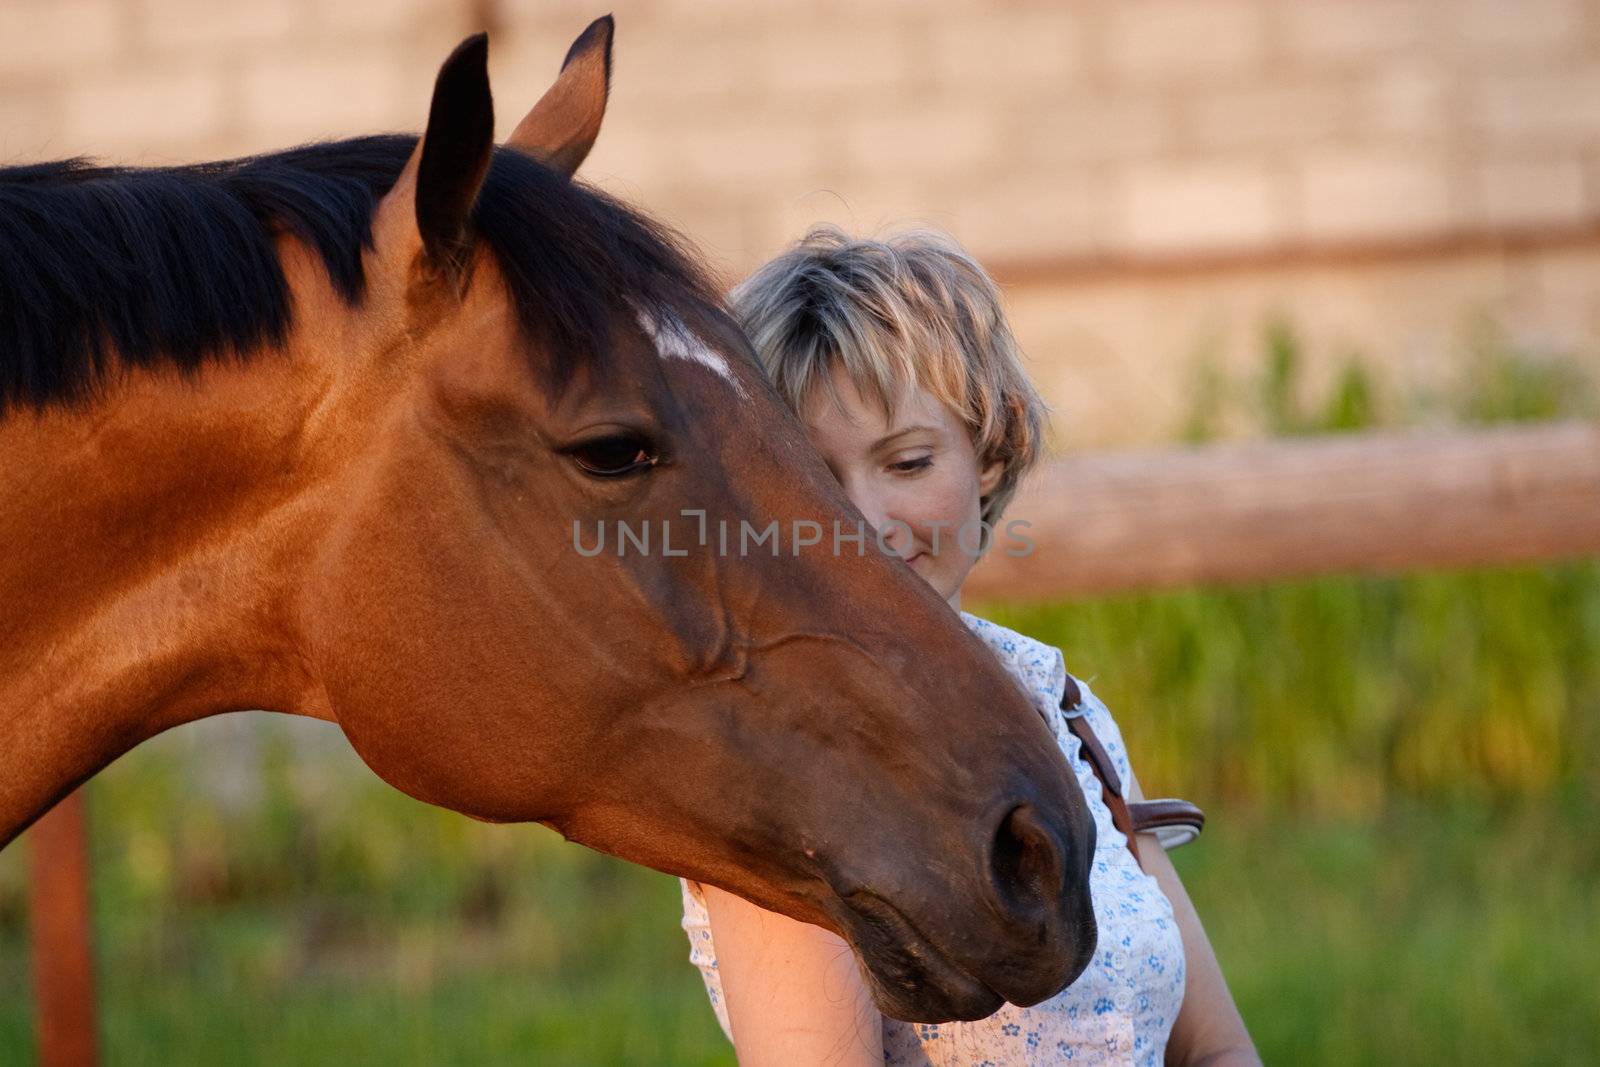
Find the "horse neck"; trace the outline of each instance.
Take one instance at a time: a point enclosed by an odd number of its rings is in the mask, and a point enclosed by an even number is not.
[[[302,459],[308,414],[320,394],[317,372],[291,350],[208,367],[193,381],[163,372],[136,372],[103,401],[79,411],[14,412],[0,421],[0,513],[0,675],[0,847],[68,791],[138,743],[181,722],[232,710],[264,708],[320,715],[315,685],[298,664],[290,576],[302,573],[320,520]]]

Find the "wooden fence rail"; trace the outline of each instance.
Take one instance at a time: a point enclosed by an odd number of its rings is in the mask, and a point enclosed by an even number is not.
[[[973,598],[1051,599],[1202,583],[1259,581],[1340,571],[1379,572],[1545,560],[1600,554],[1600,427],[1585,423],[1559,423],[1501,429],[1351,436],[1126,453],[1100,453],[1056,461],[1033,479],[1007,516],[1031,523],[1021,531],[1035,546],[1027,556],[1005,555],[1021,545],[1002,535],[967,587]],[[81,798],[74,795],[30,830],[35,975],[41,1062],[49,1067],[90,1064],[95,1054],[86,839]]]
[[[1123,453],[1096,453],[1056,461],[1029,482],[1006,516],[1032,523],[1023,533],[1036,544],[1029,555],[1008,556],[1004,529],[966,587],[971,599],[1055,599],[1198,584],[1252,582],[1336,572],[1389,573],[1413,569],[1502,564],[1600,554],[1600,426],[1580,421],[1497,428],[1416,433],[1377,433]]]

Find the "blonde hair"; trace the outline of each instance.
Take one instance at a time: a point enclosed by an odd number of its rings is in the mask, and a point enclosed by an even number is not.
[[[775,386],[791,409],[800,412],[818,385],[833,389],[828,375],[836,360],[863,396],[875,398],[892,418],[895,399],[909,386],[920,386],[956,413],[969,431],[981,470],[998,459],[1003,469],[994,490],[981,500],[981,518],[993,527],[1010,502],[1024,473],[1037,462],[1048,409],[1023,370],[1019,349],[1002,312],[999,289],[980,265],[948,235],[929,229],[908,230],[880,239],[853,239],[833,225],[820,225],[729,292],[729,303]]]

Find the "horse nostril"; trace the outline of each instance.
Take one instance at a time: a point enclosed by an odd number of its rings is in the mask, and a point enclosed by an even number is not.
[[[991,853],[991,869],[994,885],[1002,901],[1010,911],[1026,913],[1042,907],[1047,913],[1058,909],[1065,882],[1063,849],[1055,834],[1044,822],[1032,806],[1023,803],[1009,811],[996,830]]]

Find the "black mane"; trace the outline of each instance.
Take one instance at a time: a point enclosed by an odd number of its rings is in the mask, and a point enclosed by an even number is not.
[[[283,344],[292,319],[290,292],[273,241],[286,230],[318,252],[334,287],[351,306],[360,304],[365,288],[361,251],[372,246],[372,218],[377,201],[390,189],[416,145],[416,136],[386,135],[315,144],[238,160],[159,168],[98,167],[79,159],[0,169],[0,415],[18,405],[36,407],[91,396],[117,366],[171,365],[185,370]],[[553,376],[563,379],[575,361],[603,353],[614,318],[630,302],[649,310],[714,301],[713,288],[673,235],[618,202],[572,181],[517,151],[498,149],[474,209],[475,229],[497,258],[525,333],[554,355]]]

